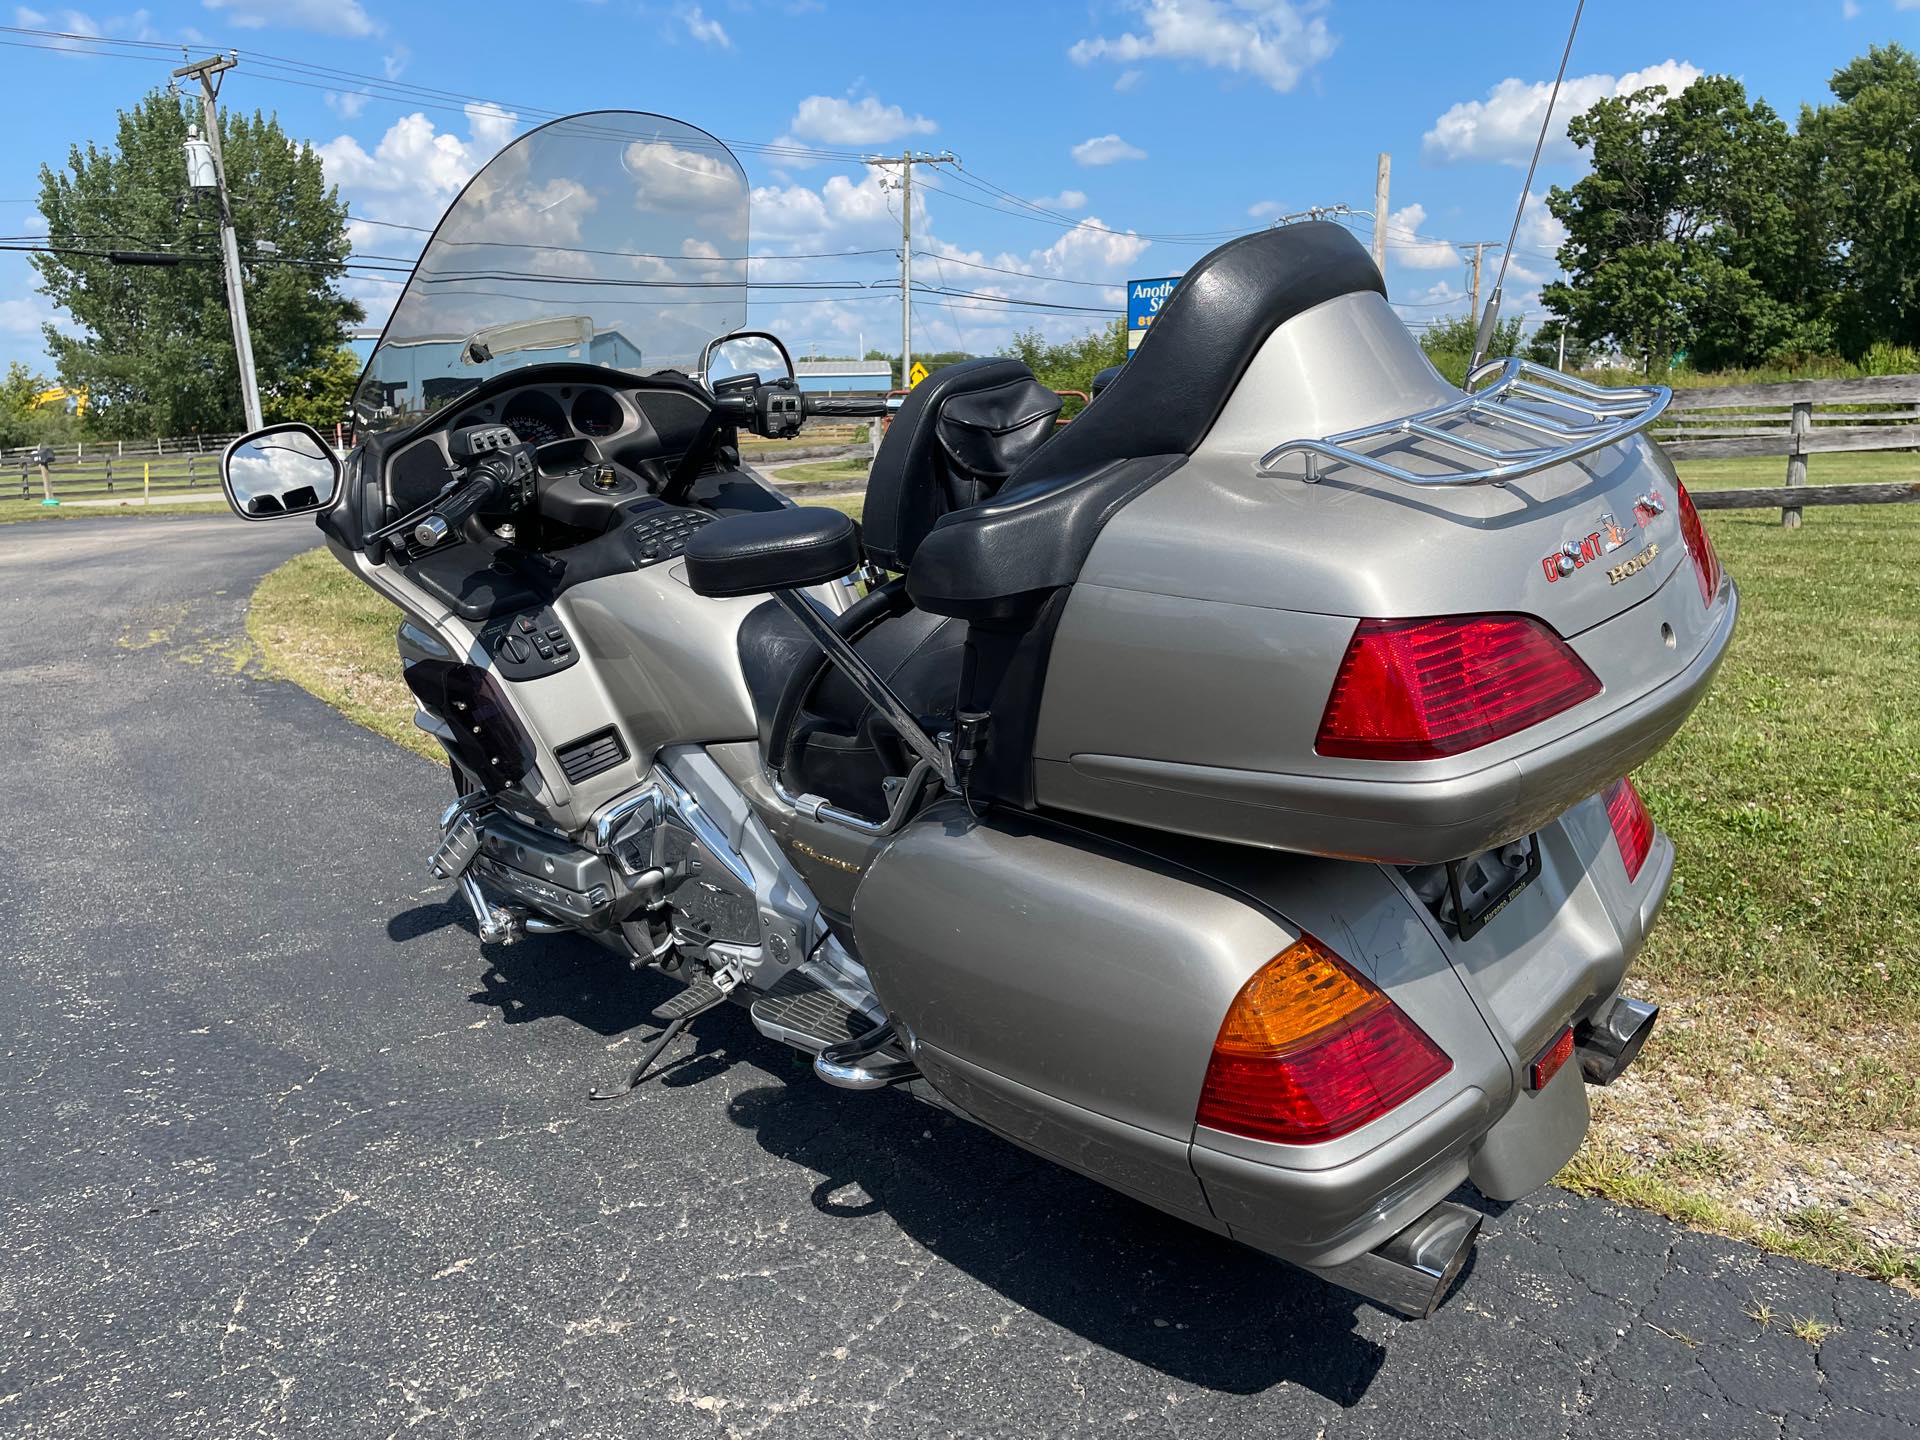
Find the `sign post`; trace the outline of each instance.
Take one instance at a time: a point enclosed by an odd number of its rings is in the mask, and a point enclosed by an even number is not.
[[[1174,290],[1180,277],[1161,277],[1163,278],[1130,280],[1127,286],[1127,350],[1129,359],[1141,342],[1161,307]]]

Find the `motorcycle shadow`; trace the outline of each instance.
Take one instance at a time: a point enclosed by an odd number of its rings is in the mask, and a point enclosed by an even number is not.
[[[651,1009],[677,991],[680,986],[660,976],[636,977],[626,964],[599,948],[569,935],[527,936],[511,946],[480,945],[471,912],[457,899],[420,905],[391,917],[387,925],[388,938],[398,944],[448,928],[458,928],[470,935],[487,964],[468,1000],[496,1010],[503,1024],[524,1024],[551,1018],[565,1019],[608,1038],[652,1028]]]
[[[986,1131],[899,1094],[854,1096],[821,1085],[809,1075],[737,1094],[728,1115],[773,1156],[825,1175],[810,1196],[821,1214],[853,1220],[883,1211],[914,1241],[1008,1299],[1096,1345],[1187,1383],[1225,1393],[1256,1394],[1282,1383],[1299,1384],[1345,1407],[1358,1403],[1383,1364],[1386,1349],[1357,1330],[1366,1302],[1288,1266],[1170,1217],[1017,1148]],[[769,1055],[729,1032],[724,1048],[779,1076],[790,1068],[785,1050],[762,1040]]]

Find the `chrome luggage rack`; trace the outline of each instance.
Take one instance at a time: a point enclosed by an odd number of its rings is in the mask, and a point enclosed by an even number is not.
[[[1672,391],[1666,386],[1602,387],[1516,357],[1484,363],[1468,379],[1468,392],[1457,400],[1406,416],[1317,439],[1292,439],[1265,453],[1254,467],[1259,476],[1319,482],[1330,466],[1352,466],[1414,487],[1502,484],[1610,446],[1654,423],[1669,405]],[[1376,440],[1427,442],[1419,454],[1453,468],[1433,473],[1417,472],[1357,446]],[[1304,456],[1304,470],[1275,468],[1284,458]],[[1496,438],[1482,439],[1461,432],[1477,426]],[[1498,378],[1483,388],[1473,388],[1497,370]]]

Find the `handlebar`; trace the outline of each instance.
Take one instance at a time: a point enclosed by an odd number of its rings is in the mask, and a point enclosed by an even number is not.
[[[827,418],[884,418],[892,412],[886,396],[820,396],[807,394],[803,396],[806,415]]]

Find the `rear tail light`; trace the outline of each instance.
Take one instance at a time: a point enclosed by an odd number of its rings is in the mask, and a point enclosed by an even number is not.
[[[1353,635],[1332,688],[1314,745],[1318,754],[1382,760],[1430,759],[1464,752],[1520,731],[1601,692],[1601,681],[1555,632],[1533,616],[1512,614],[1403,620],[1362,620]]]
[[[1452,1062],[1434,1042],[1377,988],[1314,939],[1304,935],[1250,978],[1233,1001],[1215,1042],[1196,1117],[1198,1124],[1259,1140],[1298,1143],[1322,1141],[1348,1133],[1394,1108],[1449,1072]]]
[[[1641,797],[1629,777],[1623,777],[1605,792],[1606,810],[1630,881],[1636,880],[1650,851],[1654,832],[1654,825]]]
[[[1721,572],[1717,557],[1694,504],[1684,486],[1676,481],[1679,513],[1678,517],[1684,543],[1692,559],[1704,602],[1710,607],[1720,586]]]

